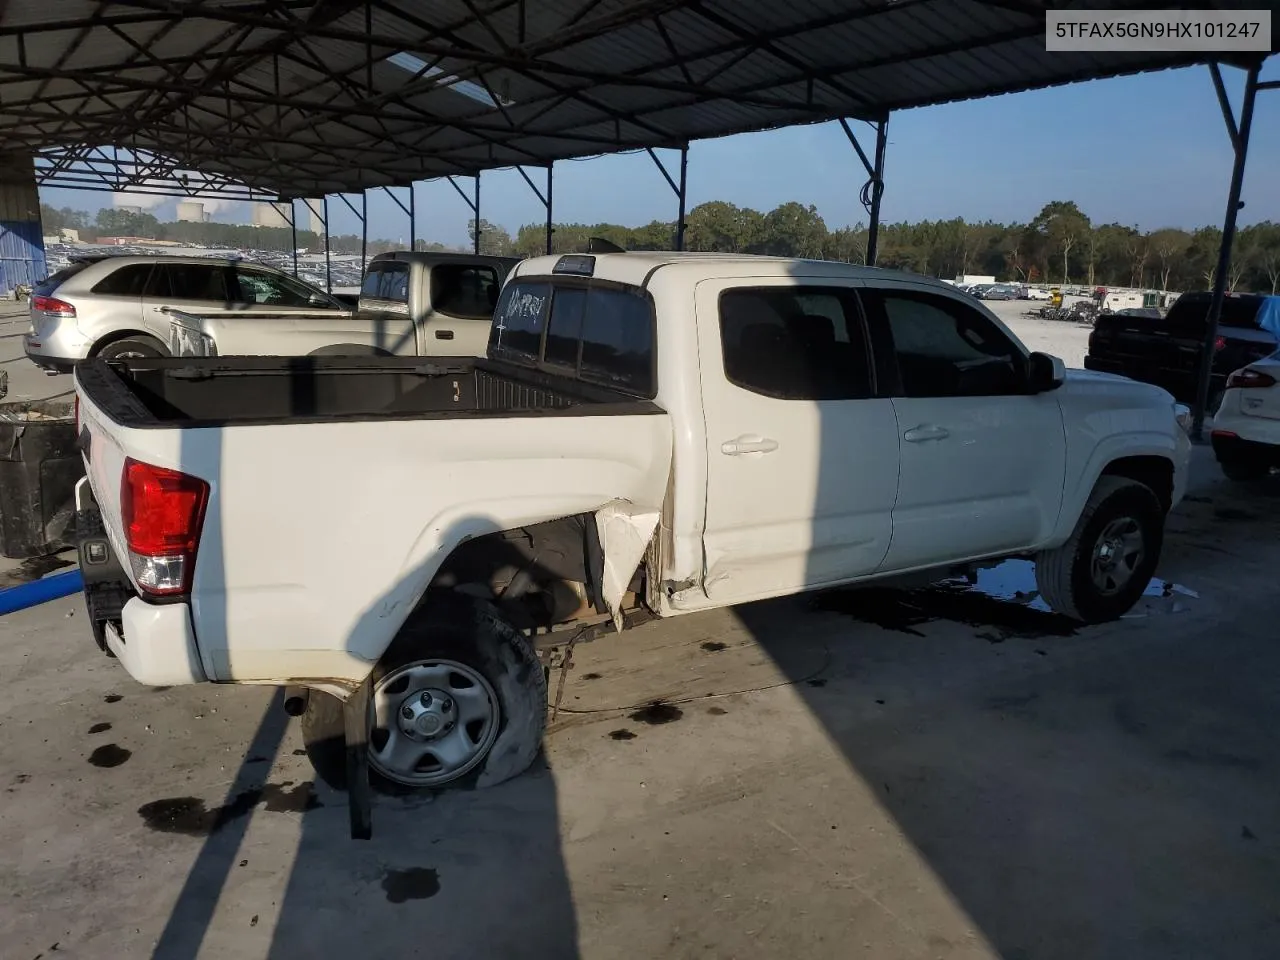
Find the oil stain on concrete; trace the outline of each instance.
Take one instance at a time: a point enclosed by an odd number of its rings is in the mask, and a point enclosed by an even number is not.
[[[216,832],[235,820],[247,815],[261,803],[268,812],[290,812],[303,813],[323,806],[313,791],[313,784],[308,780],[290,788],[289,784],[270,784],[244,791],[219,807],[209,809],[203,800],[195,797],[181,797],[167,798],[148,803],[139,808],[138,812],[147,827],[158,832],[191,836],[205,836]]]
[[[402,870],[387,870],[384,874],[381,885],[389,903],[398,904],[413,900],[429,899],[439,893],[440,887],[438,871],[431,868],[414,867]]]
[[[91,753],[88,762],[96,767],[103,768],[112,768],[120,766],[128,760],[132,754],[130,750],[123,748],[116,744],[107,744],[97,748]]]
[[[651,725],[659,725],[677,721],[683,717],[683,711],[674,705],[657,699],[629,715],[630,720]]]

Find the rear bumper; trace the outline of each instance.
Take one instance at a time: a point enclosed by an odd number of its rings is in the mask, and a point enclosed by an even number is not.
[[[1280,446],[1246,439],[1230,433],[1215,430],[1211,435],[1211,442],[1216,458],[1219,462],[1262,463],[1275,467],[1280,467]]]
[[[67,351],[54,340],[37,338],[34,334],[28,333],[23,336],[24,354],[38,367],[56,373],[70,373],[78,360],[83,358],[78,356],[66,355]]]
[[[136,597],[125,603],[122,613],[123,636],[113,623],[106,623],[106,643],[133,679],[145,685],[162,686],[193,684],[207,681],[196,644],[188,604],[150,604]]]

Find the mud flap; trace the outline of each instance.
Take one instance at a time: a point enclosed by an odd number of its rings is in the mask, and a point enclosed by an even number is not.
[[[601,582],[602,599],[613,620],[615,628],[620,631],[623,627],[622,600],[656,530],[660,517],[659,510],[641,508],[627,501],[613,500],[595,512],[595,520],[604,558]]]
[[[372,838],[372,794],[369,775],[368,749],[369,711],[371,682],[367,677],[343,703],[350,827],[351,839],[367,840]]]

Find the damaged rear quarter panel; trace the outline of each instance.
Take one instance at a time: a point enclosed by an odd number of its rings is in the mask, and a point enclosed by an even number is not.
[[[222,431],[224,463],[253,465],[254,483],[222,483],[215,527],[207,528],[200,549],[221,552],[220,562],[196,568],[197,636],[219,679],[241,681],[315,677],[359,681],[372,669],[451,550],[468,538],[570,515],[593,512],[616,500],[643,510],[659,511],[670,471],[671,427],[666,414],[309,424],[283,428],[243,426]]]

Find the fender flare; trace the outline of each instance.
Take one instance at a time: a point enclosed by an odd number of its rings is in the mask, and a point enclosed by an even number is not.
[[[1069,538],[1094,487],[1110,464],[1121,459],[1146,456],[1159,457],[1168,461],[1173,470],[1177,470],[1177,447],[1175,439],[1168,434],[1153,430],[1132,432],[1108,436],[1096,445],[1083,470],[1079,472],[1075,485],[1064,489],[1062,506],[1053,535],[1048,545],[1059,545]]]

